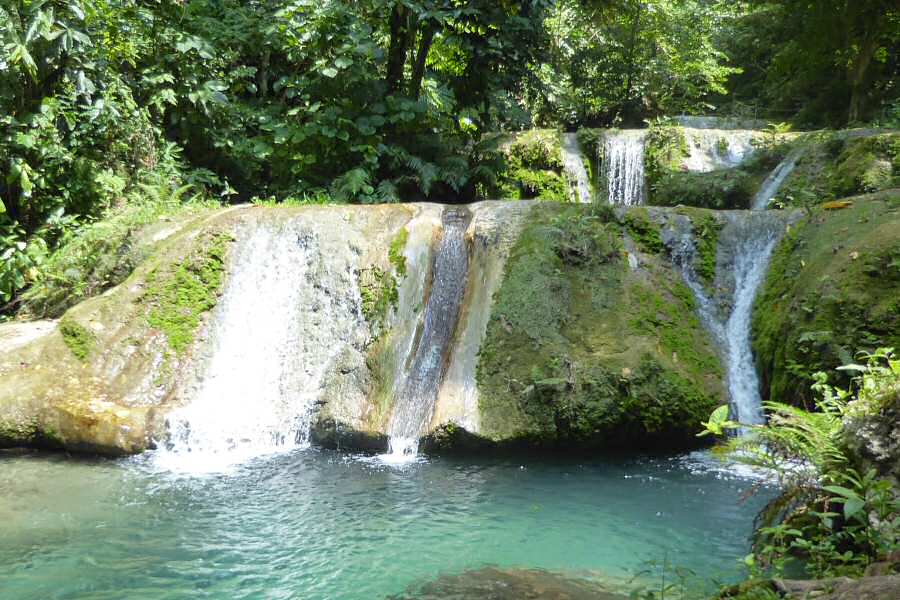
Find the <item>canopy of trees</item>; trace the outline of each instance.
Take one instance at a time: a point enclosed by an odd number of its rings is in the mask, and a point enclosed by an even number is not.
[[[543,125],[570,128],[630,124],[668,113],[738,113],[817,126],[898,118],[900,10],[892,0],[746,0],[109,0],[7,0],[0,5],[0,255],[0,303],[28,284],[29,265],[37,264],[67,230],[133,198],[140,185],[191,186],[193,191],[232,202],[258,197],[328,197],[334,201],[381,202],[404,200],[466,201],[494,194],[502,162],[487,133]]]

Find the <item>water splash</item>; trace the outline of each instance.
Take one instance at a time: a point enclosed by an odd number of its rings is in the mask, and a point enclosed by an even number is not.
[[[319,290],[312,272],[318,252],[316,236],[301,228],[260,225],[236,244],[230,276],[221,300],[212,316],[207,356],[189,394],[191,402],[169,413],[167,420],[169,438],[156,454],[156,464],[171,470],[193,472],[222,471],[249,459],[307,445],[311,412],[334,347],[334,330],[321,324],[336,321],[337,313],[356,310],[352,298],[347,306]]]
[[[767,208],[782,186],[787,178],[793,171],[804,152],[804,147],[797,147],[790,152],[765,180],[755,197],[751,205],[753,210],[763,210]]]
[[[570,184],[574,189],[574,195],[580,203],[591,203],[594,199],[587,171],[584,164],[581,150],[576,133],[564,133],[562,137],[561,146],[563,165]]]
[[[607,185],[608,203],[615,205],[635,206],[643,204],[646,198],[644,160],[646,130],[619,130],[605,134],[603,140],[603,153],[604,175]]]
[[[431,289],[426,303],[423,329],[413,356],[411,367],[396,397],[395,408],[388,431],[390,442],[389,454],[383,456],[386,462],[402,462],[414,459],[418,452],[418,441],[432,417],[438,392],[447,366],[447,357],[454,335],[465,290],[468,270],[468,250],[464,236],[472,215],[464,208],[446,208],[443,215],[443,233],[436,252]]]

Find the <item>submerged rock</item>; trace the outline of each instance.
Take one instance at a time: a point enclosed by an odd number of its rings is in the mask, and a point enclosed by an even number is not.
[[[624,600],[629,596],[613,593],[604,585],[588,579],[579,579],[539,569],[517,569],[490,567],[468,571],[455,575],[447,575],[439,577],[435,581],[411,588],[407,593],[391,597],[391,600]]]

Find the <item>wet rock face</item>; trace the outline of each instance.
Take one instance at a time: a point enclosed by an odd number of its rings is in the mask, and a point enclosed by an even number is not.
[[[497,444],[514,447],[527,446],[573,451],[611,447],[634,448],[690,446],[695,443],[698,423],[723,401],[722,369],[711,338],[696,315],[694,298],[668,257],[657,224],[646,209],[636,208],[615,215],[607,211],[596,214],[578,208],[537,206],[510,253],[502,284],[495,294],[485,341],[481,348],[477,374],[480,416],[479,434]],[[626,245],[634,250],[632,261],[622,254]]]
[[[858,351],[872,352],[880,347],[900,348],[900,312],[897,301],[900,296],[900,278],[894,265],[894,256],[900,256],[900,214],[897,210],[900,192],[895,191],[849,198],[840,210],[817,209],[793,226],[776,248],[765,282],[761,288],[753,313],[753,346],[761,381],[763,398],[803,406],[813,406],[812,375],[819,371],[827,372],[832,383],[844,388],[850,386],[852,374],[835,368],[854,362]]]
[[[160,409],[167,403],[186,362],[169,335],[174,331],[152,325],[152,315],[160,306],[152,300],[154,291],[201,279],[201,270],[210,283],[202,302],[215,302],[215,275],[223,266],[212,247],[224,248],[212,240],[229,225],[230,211],[224,211],[200,223],[195,223],[158,249],[157,254],[138,268],[122,285],[70,309],[59,322],[0,325],[0,338],[13,341],[0,347],[0,447],[21,446],[47,447],[114,455],[140,452],[152,445],[162,423]],[[179,306],[176,321],[166,321],[167,325],[198,325],[204,311],[198,306]],[[187,326],[177,329],[183,335],[194,336]]]

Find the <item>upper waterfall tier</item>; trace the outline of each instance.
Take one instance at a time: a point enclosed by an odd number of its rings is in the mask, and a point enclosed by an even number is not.
[[[573,133],[563,133],[561,141],[561,149],[563,164],[570,185],[574,190],[574,195],[580,203],[591,203],[593,199],[593,193],[590,180],[584,162],[577,134]]]
[[[691,128],[687,127],[683,129],[688,149],[688,156],[683,163],[686,170],[696,172],[707,172],[719,169],[736,167],[749,158],[754,150],[753,140],[761,135],[759,131],[698,128]]]
[[[627,206],[644,204],[646,197],[646,185],[644,167],[644,156],[647,130],[617,130],[608,132],[603,136],[603,151],[604,175],[607,185],[607,196],[609,204]]]

